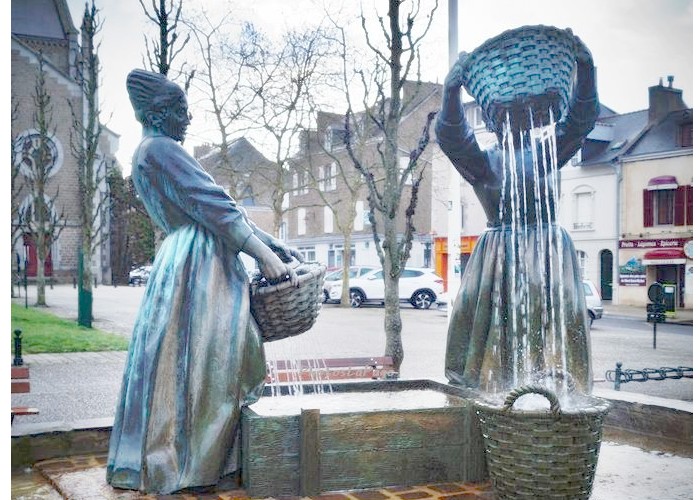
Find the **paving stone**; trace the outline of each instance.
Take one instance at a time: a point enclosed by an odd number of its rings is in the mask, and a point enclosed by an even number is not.
[[[378,490],[362,490],[360,491],[353,491],[349,493],[351,497],[353,497],[359,500],[383,500],[391,497],[391,493],[383,493]]]

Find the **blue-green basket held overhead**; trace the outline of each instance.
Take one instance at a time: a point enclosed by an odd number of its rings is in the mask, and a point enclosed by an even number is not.
[[[532,111],[535,127],[550,123],[550,109],[556,122],[565,114],[573,92],[573,83],[575,79],[575,42],[572,30],[540,25],[512,29],[488,40],[468,55],[466,67],[463,77],[463,86],[481,107],[487,128],[493,131],[500,129],[506,118],[506,113],[510,112],[511,125],[515,128],[529,128],[531,124],[530,111]]]

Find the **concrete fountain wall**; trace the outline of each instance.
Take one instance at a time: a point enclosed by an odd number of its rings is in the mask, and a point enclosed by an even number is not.
[[[481,481],[487,479],[482,436],[465,392],[454,387],[431,381],[401,381],[397,380],[333,384],[333,392],[369,392],[384,394],[388,392],[424,389],[441,392],[459,400],[457,406],[324,414],[317,409],[303,410],[298,415],[264,416],[247,407],[242,417],[243,443],[243,484],[250,496],[312,495],[324,491],[343,490],[395,485],[426,484],[437,482],[466,481]]]

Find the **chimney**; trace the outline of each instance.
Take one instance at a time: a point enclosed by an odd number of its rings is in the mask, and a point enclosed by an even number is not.
[[[688,108],[682,99],[682,90],[673,88],[674,77],[672,75],[667,77],[668,81],[668,87],[664,86],[661,78],[657,86],[649,87],[649,105],[648,116],[649,122],[658,122],[671,112]]]

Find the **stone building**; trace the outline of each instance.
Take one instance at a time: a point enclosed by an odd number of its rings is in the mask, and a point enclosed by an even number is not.
[[[15,161],[19,162],[22,149],[27,147],[37,135],[33,99],[40,55],[44,58],[45,86],[51,98],[51,115],[52,131],[50,136],[51,168],[49,183],[46,188],[47,195],[55,198],[55,210],[64,214],[65,226],[58,240],[52,247],[45,271],[57,281],[71,281],[77,274],[79,241],[81,233],[76,161],[71,153],[71,105],[80,117],[84,108],[80,80],[81,49],[79,32],[73,24],[66,0],[13,0],[11,6],[11,93],[13,105],[17,105],[17,115],[11,125]],[[99,283],[109,283],[111,279],[109,251],[109,218],[99,214],[96,224],[102,235],[98,250],[91,258],[92,269]],[[105,179],[106,168],[120,168],[113,154],[118,146],[119,135],[104,127],[98,151],[98,178]],[[16,255],[26,255],[28,276],[36,276],[36,250],[30,237],[20,237],[13,250]],[[28,190],[23,186],[12,201],[17,207],[26,208],[32,202]],[[12,221],[13,232],[22,231],[15,217]],[[17,181],[21,186],[26,172],[21,169]],[[103,197],[107,189],[105,181],[98,186]]]
[[[316,128],[301,135],[299,153],[290,164],[291,186],[288,215],[284,229],[288,243],[299,250],[307,259],[322,262],[331,268],[342,267],[344,251],[344,232],[350,235],[350,264],[379,265],[371,227],[368,217],[367,187],[352,163],[343,143],[345,116],[321,111],[317,116]],[[405,102],[406,108],[399,128],[399,144],[400,166],[407,167],[410,151],[416,147],[429,112],[439,110],[442,91],[441,84],[407,82],[403,90],[404,96],[410,96]],[[433,212],[433,174],[432,163],[438,147],[432,140],[419,159],[425,169],[413,222],[415,229],[412,250],[407,266],[428,267],[433,266],[431,223]],[[353,138],[355,149],[367,164],[380,165],[375,146],[383,137],[370,123],[361,126]],[[402,195],[404,208],[409,195],[412,179],[409,175]],[[403,211],[397,217],[400,232],[405,222]],[[381,224],[378,228],[382,239]],[[359,115],[360,120],[367,118]]]
[[[271,234],[278,236],[281,228],[276,227],[273,206],[273,192],[274,180],[278,174],[277,164],[268,159],[243,136],[232,141],[227,150],[226,157],[222,156],[221,148],[210,144],[195,146],[193,155],[220,186],[244,208],[248,216],[258,227]],[[253,269],[256,265],[253,259],[246,255],[242,255],[243,261],[248,269]],[[286,183],[286,178],[281,181]]]

